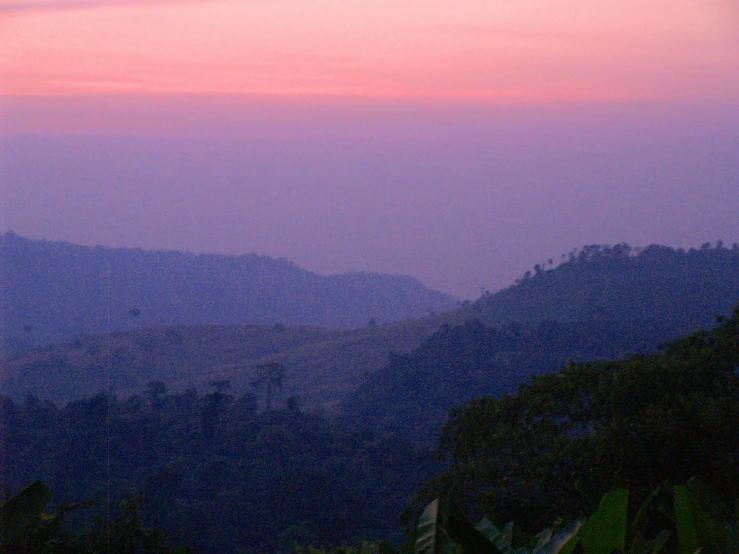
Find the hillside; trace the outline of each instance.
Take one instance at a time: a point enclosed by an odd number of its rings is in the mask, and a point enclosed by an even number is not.
[[[613,246],[590,245],[563,257],[559,265],[547,269],[546,264],[538,265],[510,287],[495,294],[488,293],[457,311],[450,322],[458,324],[476,318],[487,325],[500,325],[512,322],[537,324],[547,320],[564,321],[577,321],[590,318],[617,321],[625,325],[657,329],[663,334],[661,341],[670,340],[699,328],[709,328],[714,324],[715,316],[728,314],[739,298],[739,244],[728,248],[719,243],[713,248],[708,242],[698,249],[675,249],[654,244],[643,249],[634,249],[625,244]]]
[[[571,360],[582,361],[606,358],[619,358],[630,352],[650,352],[657,348],[662,331],[658,329],[653,335],[643,335],[617,323],[590,320],[577,323],[547,321],[535,326],[528,324],[509,324],[500,328],[484,325],[478,321],[470,321],[458,326],[444,326],[409,355],[393,355],[386,366],[369,377],[360,387],[345,398],[341,407],[344,422],[357,430],[372,428],[401,434],[408,439],[433,446],[450,411],[477,397],[488,395],[497,396],[514,393],[520,385],[534,375],[554,372]]]
[[[659,344],[701,328],[711,328],[717,314],[727,314],[739,300],[739,248],[707,247],[687,252],[654,245],[639,252],[620,246],[586,248],[555,268],[536,271],[500,293],[489,294],[457,310],[398,323],[348,330],[282,325],[141,328],[95,336],[86,336],[10,356],[0,370],[0,392],[21,400],[27,393],[61,402],[108,389],[108,367],[114,392],[122,396],[142,392],[149,380],[163,380],[173,393],[193,386],[205,393],[213,380],[229,379],[236,395],[249,389],[250,367],[257,363],[280,362],[286,369],[282,400],[297,393],[310,406],[336,407],[345,398],[344,408],[358,427],[370,422],[403,432],[418,424],[414,436],[432,437],[451,409],[478,395],[513,391],[529,375],[554,370],[570,359],[584,360],[653,351]],[[477,319],[480,325],[456,327]],[[388,357],[391,352],[408,355]],[[424,410],[434,411],[427,418]]]
[[[661,344],[698,329],[710,329],[717,315],[728,315],[739,300],[739,246],[731,249],[706,247],[685,252],[655,245],[637,253],[626,247],[588,247],[557,268],[537,271],[500,293],[485,296],[450,315],[449,320],[463,323],[442,328],[409,355],[392,357],[388,365],[376,373],[345,399],[342,408],[347,423],[359,429],[369,426],[400,433],[409,438],[433,444],[450,410],[480,396],[510,394],[531,376],[552,372],[571,360],[584,361],[606,358],[617,359],[632,353],[651,353]]]
[[[306,325],[341,328],[361,328],[373,319],[378,323],[393,322],[451,309],[458,304],[451,296],[428,289],[412,277],[362,273],[322,276],[303,269],[283,259],[277,260],[253,254],[240,256],[198,255],[183,252],[77,246],[68,243],[30,240],[11,233],[0,236],[0,258],[3,320],[6,349],[10,352],[50,343],[68,341],[80,336],[145,327],[199,325]]]
[[[410,351],[438,326],[434,317],[407,323],[398,323],[357,330],[340,330],[311,327],[261,326],[229,326],[165,327],[116,332],[109,335],[83,336],[71,342],[44,346],[9,357],[0,369],[0,393],[19,400],[29,394],[61,403],[110,388],[121,397],[144,392],[148,381],[161,380],[172,392],[181,392],[193,386],[203,393],[211,389],[211,381],[230,380],[234,393],[241,394],[249,390],[253,376],[252,365],[273,361],[284,365],[286,372],[280,401],[297,394],[307,405],[329,407],[336,404],[348,392],[356,389],[369,374],[384,366],[391,351]]]

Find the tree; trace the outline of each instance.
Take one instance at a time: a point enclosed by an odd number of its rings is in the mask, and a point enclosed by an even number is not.
[[[698,475],[731,505],[739,496],[739,410],[739,306],[731,319],[720,318],[714,331],[697,333],[671,343],[662,353],[616,361],[567,365],[559,374],[540,376],[520,388],[517,394],[500,398],[484,397],[470,403],[465,409],[453,411],[441,437],[440,454],[451,459],[451,469],[427,485],[419,500],[427,500],[439,495],[466,508],[471,514],[490,511],[505,519],[516,519],[533,530],[563,514],[579,514],[594,510],[596,499],[614,487],[630,488],[637,497],[646,494],[667,479],[680,483]]]
[[[66,515],[81,508],[89,508],[94,504],[90,502],[70,504],[61,503],[53,514],[44,513],[52,495],[43,482],[36,481],[0,506],[0,551],[4,554],[21,554],[39,552],[65,554],[71,552],[90,554],[102,552],[140,552],[150,554],[187,554],[193,552],[187,547],[173,548],[167,544],[165,534],[158,528],[144,529],[140,519],[140,514],[143,498],[139,497],[120,503],[119,515],[114,519],[106,520],[99,517],[95,524],[74,532],[69,531],[65,522]]]
[[[149,396],[152,408],[155,411],[160,411],[163,404],[163,397],[166,393],[166,386],[164,382],[154,380],[147,383],[146,395]]]
[[[285,373],[285,369],[282,364],[273,362],[257,364],[253,368],[255,371],[255,378],[251,381],[251,385],[256,388],[264,386],[266,390],[265,404],[267,412],[272,410],[272,401],[274,389],[281,390],[283,385],[283,381]]]
[[[211,382],[211,386],[216,387],[216,391],[204,396],[205,404],[201,412],[201,423],[203,434],[207,440],[213,440],[216,425],[219,421],[225,404],[233,398],[225,391],[230,390],[230,380],[219,380]]]

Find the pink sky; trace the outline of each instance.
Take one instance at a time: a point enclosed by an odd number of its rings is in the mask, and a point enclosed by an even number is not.
[[[527,269],[584,244],[622,242],[696,247],[707,241],[739,242],[739,2],[735,0],[179,0],[0,0],[0,231],[10,228],[25,236],[91,244],[282,256],[319,273],[362,270],[415,275],[431,286],[471,299],[483,288],[495,289],[508,285]]]
[[[7,95],[45,95],[106,93],[214,93],[354,95],[387,98],[399,97],[488,101],[723,99],[739,97],[739,41],[735,0],[519,0],[512,2],[485,0],[371,0],[225,0],[219,1],[147,0],[0,0],[0,90]]]

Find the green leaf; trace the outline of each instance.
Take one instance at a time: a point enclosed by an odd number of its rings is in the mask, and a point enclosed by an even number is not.
[[[500,535],[496,540],[496,545],[499,549],[503,551],[508,550],[512,548],[514,522],[510,521],[505,524],[502,531]]]
[[[487,518],[483,518],[475,527],[475,529],[484,535],[491,543],[494,542],[501,533],[499,529]]]
[[[466,554],[501,554],[500,550],[481,532],[474,526],[464,520],[449,516],[446,525],[446,530],[449,537],[461,546]]]
[[[629,492],[624,489],[618,489],[604,495],[597,510],[593,515],[582,527],[579,532],[582,539],[582,546],[585,554],[611,554],[615,551],[625,552],[627,525],[627,511]]]
[[[19,535],[27,528],[35,523],[53,495],[41,480],[33,483],[6,502],[0,509],[0,544],[7,544]]]
[[[699,550],[704,554],[718,554],[718,546],[707,517],[700,507],[692,494],[686,486],[675,486],[674,491],[674,507],[678,544],[680,554],[694,554]]]
[[[663,530],[653,539],[646,550],[646,554],[657,554],[664,546],[672,535],[671,531]]]
[[[642,529],[643,529],[650,507],[661,491],[661,486],[657,486],[650,494],[647,499],[643,502],[633,520],[629,526],[629,536],[633,538],[639,537]]]
[[[421,514],[417,528],[417,539],[415,545],[415,554],[436,554],[437,551],[439,526],[438,522],[439,512],[439,499],[437,498],[428,505]]]
[[[553,535],[553,528],[546,528],[537,535],[537,541],[533,549],[534,554],[535,553],[542,549],[544,546],[550,542]]]
[[[731,509],[711,491],[706,486],[700,479],[693,477],[686,484],[689,491],[706,516],[713,522],[723,527],[728,528],[732,526],[735,522],[735,515]]]
[[[534,554],[560,554],[560,552],[563,548],[578,532],[585,522],[579,519],[575,519],[562,528],[543,545],[540,547],[537,543],[537,547],[534,550]]]
[[[582,554],[582,537],[576,532],[560,549],[558,554]]]

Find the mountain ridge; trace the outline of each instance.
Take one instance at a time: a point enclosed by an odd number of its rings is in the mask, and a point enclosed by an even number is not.
[[[342,328],[364,327],[372,320],[377,323],[400,321],[430,313],[452,309],[458,302],[449,295],[426,288],[414,277],[359,272],[325,276],[308,271],[286,260],[251,254],[236,256],[123,248],[89,247],[67,243],[27,239],[11,233],[0,236],[0,257],[3,286],[3,315],[7,351],[13,351],[50,343],[67,341],[79,336],[120,330],[169,325],[247,325],[261,324],[306,325]]]
[[[20,398],[29,393],[60,402],[107,388],[108,352],[112,361],[112,383],[116,394],[141,394],[149,380],[163,380],[173,392],[193,386],[206,391],[212,380],[231,380],[235,394],[250,389],[248,368],[259,363],[280,363],[287,369],[283,396],[300,395],[308,406],[332,408],[366,414],[367,420],[388,421],[393,418],[384,390],[406,400],[399,387],[408,380],[397,371],[409,365],[396,363],[405,355],[417,369],[415,385],[442,399],[437,415],[466,402],[471,389],[480,394],[494,392],[495,371],[505,371],[508,393],[527,375],[554,370],[570,358],[589,359],[593,356],[620,356],[630,352],[650,352],[659,344],[713,324],[716,315],[726,315],[739,300],[739,247],[718,247],[684,251],[656,246],[636,252],[624,246],[591,248],[554,268],[536,271],[499,293],[486,295],[451,312],[435,314],[391,324],[376,324],[353,330],[325,329],[279,323],[266,326],[145,327],[101,336],[77,336],[67,343],[51,345],[7,357],[0,373],[0,393]],[[441,363],[456,363],[463,360],[461,378],[470,381],[470,391],[455,385],[448,392],[434,390],[444,373]],[[562,338],[559,348],[526,352],[526,341],[499,342],[517,328],[533,343],[553,346]],[[457,332],[459,344],[481,359],[471,364],[443,344]],[[454,329],[475,319],[488,330],[463,332]],[[476,337],[483,337],[492,358],[472,345]],[[417,395],[415,406],[407,405],[408,413],[418,413],[423,397]],[[179,333],[188,347],[176,346],[171,339]],[[439,352],[435,361],[422,356],[429,351]],[[442,341],[437,345],[423,345],[428,340]],[[667,265],[659,261],[663,257],[673,260]],[[463,372],[473,372],[472,382]],[[683,263],[685,271],[674,271]]]

